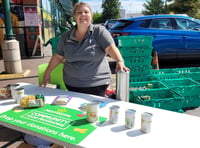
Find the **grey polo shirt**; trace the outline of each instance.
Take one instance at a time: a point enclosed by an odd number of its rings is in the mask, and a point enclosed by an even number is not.
[[[105,49],[107,47],[114,42],[110,33],[106,30],[104,26],[97,25],[93,25],[91,24],[86,35],[82,41],[77,41],[74,34],[75,32],[76,27],[75,27],[71,30],[63,34],[60,40],[56,51],[58,55],[64,56],[66,60],[64,64],[63,75],[64,80],[65,84],[76,87],[91,87],[103,85],[110,84],[111,77],[111,73],[108,61],[107,61]]]

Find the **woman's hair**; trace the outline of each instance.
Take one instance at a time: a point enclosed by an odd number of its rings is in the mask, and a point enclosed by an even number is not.
[[[92,15],[92,10],[90,6],[88,4],[84,2],[78,2],[80,3],[76,3],[74,6],[73,11],[73,15],[75,15],[76,11],[79,7],[84,6],[88,7]]]

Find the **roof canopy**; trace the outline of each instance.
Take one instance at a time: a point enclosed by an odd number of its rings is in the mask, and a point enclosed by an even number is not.
[[[72,13],[73,5],[79,1],[80,0],[56,0],[57,3],[59,3],[62,9],[67,16],[72,16]]]

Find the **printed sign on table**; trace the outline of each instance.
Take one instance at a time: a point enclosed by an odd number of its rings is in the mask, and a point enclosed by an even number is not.
[[[14,109],[0,114],[0,121],[5,123],[10,124],[43,134],[62,141],[72,144],[78,144],[98,127],[94,124],[92,124],[87,121],[85,116],[82,111],[80,111],[64,107],[54,105],[50,105],[48,104],[41,108],[40,108],[20,110],[21,109]],[[101,117],[99,119],[100,122],[104,122],[107,118]]]

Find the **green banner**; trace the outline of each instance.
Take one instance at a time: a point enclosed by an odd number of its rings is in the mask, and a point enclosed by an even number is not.
[[[6,123],[18,126],[35,132],[40,133],[65,142],[72,144],[78,144],[92,132],[98,127],[94,124],[90,123],[86,120],[86,116],[84,112],[76,110],[69,108],[53,105],[46,104],[44,107],[31,109],[20,109],[18,108],[10,110],[1,114],[0,115],[0,121],[6,122]],[[107,119],[103,117],[99,117],[99,122],[103,122]]]

